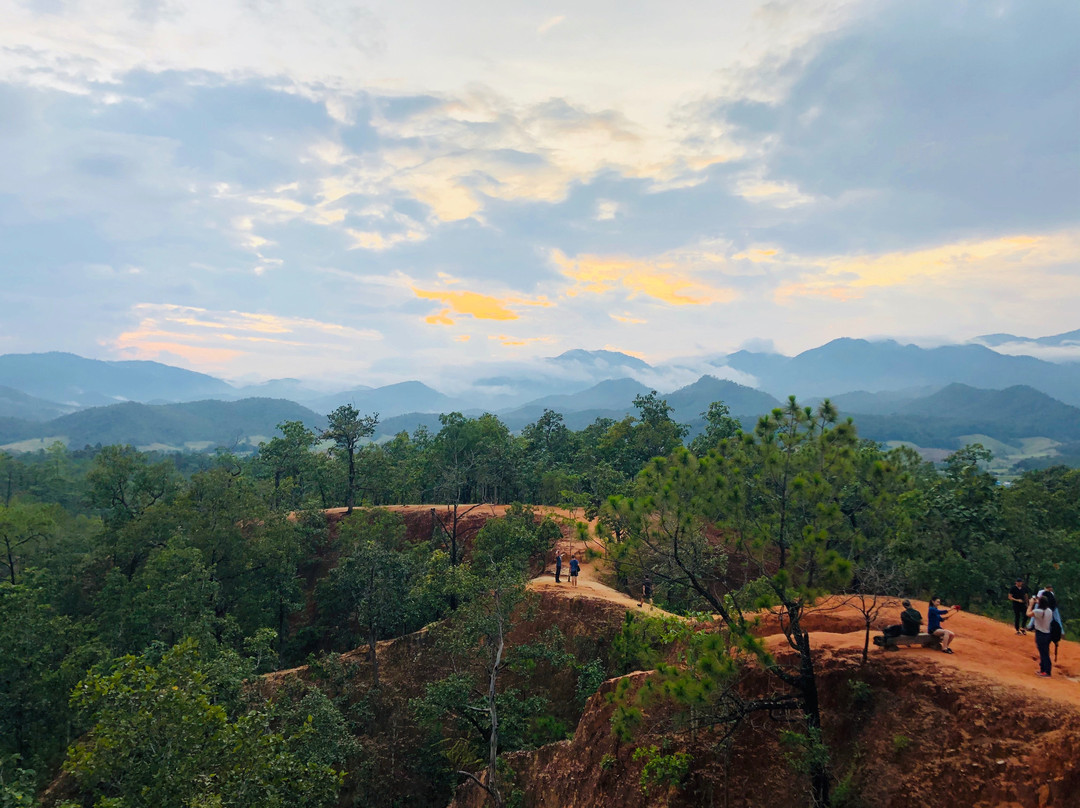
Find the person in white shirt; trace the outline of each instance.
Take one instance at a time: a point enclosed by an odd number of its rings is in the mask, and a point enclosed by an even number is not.
[[[1027,616],[1031,618],[1035,632],[1035,640],[1040,658],[1040,667],[1037,673],[1042,677],[1050,677],[1052,666],[1050,655],[1051,636],[1050,632],[1054,616],[1048,600],[1045,594],[1037,598],[1033,596],[1030,600],[1027,611]]]

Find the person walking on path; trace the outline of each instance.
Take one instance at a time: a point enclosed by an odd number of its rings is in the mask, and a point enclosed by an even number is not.
[[[569,566],[570,582],[572,586],[576,587],[578,583],[578,577],[580,569],[580,565],[575,553],[570,558]]]
[[[641,597],[639,603],[639,607],[643,607],[644,603],[647,599],[651,606],[653,602],[653,586],[651,576],[646,573],[643,579],[642,586]]]
[[[1031,594],[1022,578],[1017,578],[1013,586],[1008,590],[1008,600],[1011,602],[1014,614],[1014,621],[1015,633],[1018,635],[1023,635],[1027,633],[1023,625],[1024,619]]]
[[[1031,618],[1034,625],[1036,647],[1039,653],[1040,667],[1037,673],[1042,677],[1050,677],[1052,668],[1050,655],[1051,629],[1053,622],[1053,611],[1045,594],[1037,598],[1034,597],[1030,599],[1026,615]]]
[[[555,583],[561,583],[561,575],[563,560],[562,550],[557,549],[555,559]]]
[[[951,654],[955,652],[949,647],[955,636],[954,632],[944,629],[941,624],[950,617],[949,611],[960,608],[956,606],[945,609],[941,609],[941,597],[933,597],[928,608],[927,623],[927,633],[942,637],[942,652]]]

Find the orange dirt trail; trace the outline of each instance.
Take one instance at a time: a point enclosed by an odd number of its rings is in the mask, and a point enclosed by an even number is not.
[[[1062,640],[1050,680],[1037,677],[1038,659],[1033,633],[1017,637],[1011,624],[961,611],[949,618],[944,626],[956,633],[952,655],[920,647],[907,647],[893,652],[871,645],[869,653],[881,657],[916,658],[925,663],[927,672],[958,671],[985,679],[988,685],[1014,688],[1080,708],[1080,643]],[[667,614],[662,610],[648,605],[638,608],[638,599],[602,583],[603,557],[587,560],[586,546],[595,552],[603,549],[594,541],[585,543],[574,535],[573,522],[587,522],[581,512],[549,507],[535,507],[536,513],[550,515],[566,525],[559,547],[565,554],[563,571],[564,583],[555,584],[553,556],[544,572],[530,582],[530,588],[558,592],[564,597],[590,598],[618,604],[630,609],[657,614]],[[823,629],[812,632],[812,644],[817,648],[861,650],[864,642],[863,616],[840,597],[826,599],[807,615],[808,624]],[[889,599],[875,622],[872,635],[885,625],[899,622],[900,599]],[[765,615],[763,622],[764,634],[773,636],[770,643],[777,651],[786,646],[776,623]],[[578,587],[569,585],[568,563],[571,553],[576,553],[581,565]],[[483,505],[472,512],[485,512],[492,517],[504,516],[507,506]],[[443,506],[410,506],[390,507],[399,512],[447,508]],[[928,603],[914,600],[913,604],[925,617]],[[593,535],[594,523],[589,523],[589,534]]]
[[[954,613],[943,625],[955,633],[952,655],[922,647],[908,647],[889,652],[872,644],[872,638],[883,626],[899,622],[900,600],[889,598],[874,623],[869,654],[886,657],[916,658],[925,663],[929,674],[939,669],[964,672],[987,679],[989,685],[1020,689],[1080,708],[1080,643],[1062,640],[1050,680],[1037,677],[1038,657],[1033,632],[1017,637],[1011,624],[961,611]],[[566,554],[563,571],[567,577],[569,554],[575,552],[582,564],[578,588],[554,582],[552,562],[544,573],[530,582],[530,588],[559,591],[564,597],[590,597],[624,605],[630,609],[666,615],[663,610],[647,605],[639,610],[638,600],[601,582],[603,558],[586,563],[585,544],[576,538],[564,538],[560,546]],[[839,596],[822,601],[808,616],[811,625],[822,625],[823,630],[811,632],[813,647],[822,648],[862,650],[864,640],[864,619],[861,613]],[[764,633],[773,635],[769,644],[777,651],[787,646],[777,624],[766,615],[763,619]],[[926,616],[928,604],[924,601],[912,600],[913,606]],[[552,513],[569,517],[568,513],[550,509]],[[593,550],[599,549],[595,542],[589,542]]]

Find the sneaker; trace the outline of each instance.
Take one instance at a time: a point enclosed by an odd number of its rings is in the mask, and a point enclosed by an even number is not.
[[[1026,630],[1022,629],[1020,632],[1020,634],[1026,636]]]
[[[950,648],[946,648],[948,649],[942,649],[943,653],[952,654],[954,653],[952,649]]]
[[[1037,672],[1038,677],[1048,678],[1052,675],[1041,670]]]
[[[1018,636],[1022,635],[1020,634],[1022,633],[1018,630],[1016,630],[1015,633]]]

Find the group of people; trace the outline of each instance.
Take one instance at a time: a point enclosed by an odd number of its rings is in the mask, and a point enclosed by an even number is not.
[[[1052,669],[1050,646],[1059,642],[1063,632],[1063,623],[1053,586],[1048,583],[1032,597],[1022,577],[1017,578],[1013,587],[1009,589],[1008,598],[1013,605],[1015,630],[1017,635],[1025,635],[1029,629],[1034,631],[1036,646],[1038,650],[1040,663],[1038,675],[1042,677],[1050,677]],[[1027,617],[1027,624],[1022,624],[1022,617]]]
[[[576,553],[572,553],[569,562],[569,581],[571,586],[577,586],[580,569],[580,564],[578,559]],[[561,583],[564,553],[560,550],[556,550],[555,559],[555,579],[556,583]]]
[[[1026,635],[1029,629],[1034,632],[1040,662],[1037,676],[1050,678],[1052,669],[1050,646],[1059,642],[1063,632],[1063,623],[1052,586],[1048,584],[1032,596],[1022,578],[1017,578],[1013,587],[1009,588],[1008,599],[1013,605],[1015,634]],[[955,638],[955,633],[943,627],[943,623],[961,610],[958,605],[946,608],[942,606],[941,598],[936,596],[931,599],[928,608],[926,633],[940,638],[941,651],[950,654],[955,653],[950,646]],[[922,614],[913,607],[910,600],[904,599],[902,603],[901,624],[884,629],[885,636],[916,636],[920,634],[922,623]]]
[[[950,654],[954,653],[950,646],[955,637],[955,633],[943,627],[943,623],[958,612],[960,607],[956,605],[943,609],[941,598],[935,596],[930,602],[928,609],[927,630],[928,634],[940,637],[942,652]],[[901,623],[896,626],[892,626],[884,630],[885,636],[916,636],[920,634],[922,623],[922,614],[913,607],[910,600],[905,599],[901,602],[904,609],[901,613]]]

